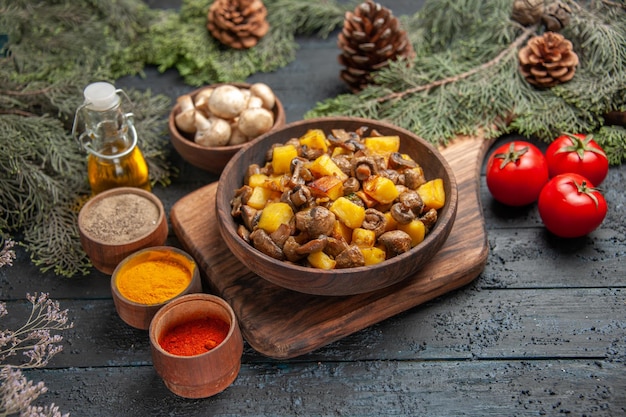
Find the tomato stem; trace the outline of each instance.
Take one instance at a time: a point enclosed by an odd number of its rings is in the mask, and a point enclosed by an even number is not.
[[[587,135],[582,138],[579,136],[566,132],[563,133],[568,136],[572,142],[572,145],[568,146],[563,146],[558,149],[555,154],[563,153],[576,152],[580,160],[583,160],[585,152],[593,152],[599,155],[601,155],[607,158],[605,152],[595,147],[589,146],[589,144],[593,138],[592,134]]]
[[[500,165],[500,169],[502,169],[509,163],[517,163],[523,154],[524,155],[529,149],[528,145],[518,150],[515,149],[515,142],[511,142],[508,151],[505,153],[498,153],[494,155],[494,158],[503,159]]]

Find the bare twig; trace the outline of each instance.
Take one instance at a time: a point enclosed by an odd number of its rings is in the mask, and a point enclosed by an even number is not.
[[[512,43],[491,60],[463,73],[453,76],[437,80],[430,83],[418,86],[406,90],[388,94],[377,99],[378,102],[383,102],[395,99],[400,99],[407,95],[429,90],[433,88],[453,83],[471,76],[499,63],[504,57],[524,43],[530,36],[536,32],[538,26],[532,26],[525,29],[521,35]]]

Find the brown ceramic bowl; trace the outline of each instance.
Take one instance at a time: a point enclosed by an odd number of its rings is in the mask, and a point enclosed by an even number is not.
[[[447,239],[456,217],[458,193],[455,177],[449,165],[440,153],[432,145],[408,131],[384,122],[365,119],[341,117],[304,120],[292,123],[279,130],[265,134],[233,158],[225,168],[219,180],[216,195],[216,206],[220,233],[232,253],[249,269],[261,277],[279,286],[303,293],[331,296],[353,295],[378,290],[396,283],[414,274],[431,260]],[[438,220],[432,230],[421,243],[407,252],[375,265],[342,269],[324,270],[301,266],[275,259],[255,249],[237,234],[238,225],[231,215],[230,202],[238,188],[242,186],[247,167],[254,162],[263,166],[266,153],[274,143],[284,143],[290,139],[299,137],[310,129],[321,129],[328,134],[333,128],[354,131],[364,126],[374,129],[384,135],[399,135],[401,139],[400,151],[410,155],[423,169],[427,179],[442,178],[445,184],[446,200],[444,207],[439,210]]]
[[[159,198],[150,192],[138,188],[128,187],[121,187],[105,191],[91,198],[82,208],[78,217],[79,234],[82,246],[95,268],[107,274],[111,274],[119,263],[129,255],[139,250],[149,247],[163,245],[168,235],[168,227],[166,215],[163,205]]]
[[[193,136],[180,131],[176,128],[175,117],[180,111],[180,107],[177,103],[171,111],[169,116],[168,125],[171,143],[184,160],[196,167],[211,173],[219,175],[233,155],[249,142],[245,144],[229,146],[211,147],[202,146],[194,142]],[[286,119],[285,112],[282,104],[278,97],[276,97],[276,103],[273,109],[274,119],[274,125],[273,130],[284,126]],[[215,88],[225,83],[207,85],[190,93],[193,99],[202,90],[208,88]],[[241,88],[249,88],[252,84],[244,83],[226,83]]]
[[[222,299],[216,296],[207,294],[192,294],[175,299],[157,312],[150,325],[149,333],[153,365],[169,390],[179,396],[187,398],[205,398],[216,394],[226,389],[237,377],[240,369],[243,350],[243,340],[236,317],[231,307]],[[221,319],[229,325],[229,330],[224,340],[214,348],[204,353],[192,356],[183,356],[175,355],[163,349],[160,342],[165,334],[171,329],[188,321],[206,317]]]
[[[162,246],[143,249],[130,255],[119,264],[114,271],[111,278],[111,289],[114,303],[119,316],[127,324],[138,329],[147,330],[153,317],[159,309],[176,298],[189,294],[202,292],[202,286],[199,269],[191,256],[182,250],[172,247]],[[163,300],[151,301],[142,300],[124,295],[119,286],[120,277],[132,268],[141,263],[157,261],[173,265],[185,272],[189,275],[189,284],[171,297]],[[136,283],[143,278],[137,276],[127,277]],[[142,286],[147,286],[149,282],[145,281]]]

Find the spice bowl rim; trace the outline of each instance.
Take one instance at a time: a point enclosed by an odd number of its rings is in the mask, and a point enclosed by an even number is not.
[[[141,308],[142,307],[151,308],[163,306],[176,299],[185,295],[188,295],[188,291],[200,283],[200,273],[198,264],[192,256],[184,250],[172,246],[163,245],[145,248],[132,253],[122,260],[116,267],[111,276],[111,289],[114,295],[118,297],[122,301],[130,305]],[[150,304],[142,303],[132,300],[124,296],[120,291],[117,285],[117,277],[121,269],[135,258],[147,252],[166,252],[168,251],[174,252],[186,258],[193,268],[188,285],[176,295],[162,302]]]
[[[233,309],[224,299],[214,294],[202,293],[194,293],[177,297],[168,303],[168,309],[160,309],[153,318],[149,330],[150,341],[158,351],[166,356],[178,359],[185,360],[185,358],[198,358],[221,350],[228,340],[231,339],[238,325],[238,321]],[[210,350],[199,354],[186,356],[173,354],[162,347],[156,338],[154,327],[160,318],[169,313],[179,305],[185,303],[197,301],[202,302],[209,301],[217,304],[226,311],[229,317],[229,328],[228,332],[222,341]],[[186,322],[182,319],[181,323]]]
[[[268,132],[234,156],[229,162],[220,176],[216,193],[216,207],[219,232],[233,255],[251,271],[274,284],[287,289],[307,294],[325,296],[346,296],[360,294],[383,289],[399,282],[418,272],[443,247],[455,222],[458,205],[458,187],[454,173],[446,159],[434,146],[412,132],[384,121],[353,117],[339,116],[309,119],[293,122],[276,131]],[[431,169],[445,173],[447,192],[445,205],[440,212],[440,217],[433,229],[420,244],[408,251],[378,264],[342,269],[324,270],[298,265],[275,259],[256,249],[238,235],[237,224],[230,213],[230,202],[234,196],[235,190],[243,185],[243,177],[249,163],[259,163],[272,144],[283,143],[292,138],[302,136],[308,129],[321,128],[327,133],[333,128],[348,128],[367,126],[384,134],[401,135],[401,151],[406,146],[423,149],[427,155],[420,157],[419,161],[427,157],[436,159],[431,165]],[[362,279],[357,281],[351,280],[357,276]],[[411,144],[402,144],[407,139]]]
[[[91,197],[81,208],[79,212],[77,221],[80,233],[87,239],[103,247],[113,248],[123,246],[136,244],[149,237],[158,230],[162,223],[167,221],[165,208],[161,200],[152,192],[136,187],[116,187],[99,193]],[[157,219],[152,228],[144,234],[132,240],[114,243],[108,242],[101,239],[88,232],[85,228],[82,220],[91,207],[97,203],[109,197],[124,194],[135,194],[145,198],[154,204],[157,208],[159,214]]]

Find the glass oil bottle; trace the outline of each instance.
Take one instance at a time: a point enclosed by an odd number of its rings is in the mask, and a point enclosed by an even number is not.
[[[138,141],[137,133],[132,121],[133,113],[124,113],[120,93],[130,102],[126,94],[109,83],[103,82],[97,82],[88,85],[84,90],[84,103],[77,109],[72,130],[75,138],[81,122],[85,130],[77,137],[79,142],[88,154],[88,178],[93,195],[97,194],[108,189],[125,186],[141,188],[150,191],[151,189],[147,164],[142,153],[137,145]]]

